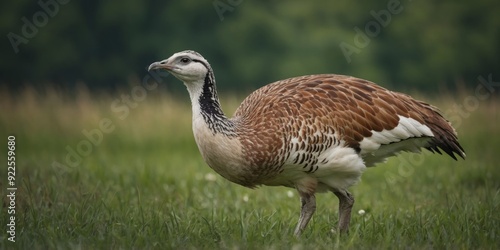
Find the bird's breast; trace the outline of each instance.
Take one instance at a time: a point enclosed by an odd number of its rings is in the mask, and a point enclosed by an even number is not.
[[[223,133],[214,133],[202,119],[193,119],[193,132],[197,145],[202,156],[206,163],[216,172],[228,180],[244,186],[254,186],[251,179],[252,175],[247,163],[244,158],[241,142],[237,137],[227,135]]]

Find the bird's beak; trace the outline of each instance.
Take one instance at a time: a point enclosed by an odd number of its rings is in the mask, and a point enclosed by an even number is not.
[[[156,69],[165,69],[169,71],[175,69],[175,66],[170,65],[166,60],[163,61],[155,62],[151,64],[148,68],[148,72],[149,71]]]

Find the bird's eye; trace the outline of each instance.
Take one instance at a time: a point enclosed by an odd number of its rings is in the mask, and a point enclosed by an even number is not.
[[[189,63],[191,60],[189,58],[185,57],[180,60],[182,63]]]

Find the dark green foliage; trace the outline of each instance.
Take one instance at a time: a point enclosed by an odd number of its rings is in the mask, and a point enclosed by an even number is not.
[[[55,0],[34,1],[2,1],[0,9],[0,32],[4,37],[0,52],[1,83],[13,87],[21,83],[40,85],[51,82],[70,87],[81,80],[93,88],[123,86],[146,76],[145,67],[154,61],[163,59],[180,50],[193,49],[203,54],[212,63],[220,88],[233,90],[252,89],[275,80],[304,74],[335,73],[359,76],[396,89],[416,89],[432,91],[441,86],[454,88],[456,83],[474,86],[479,75],[498,74],[500,67],[500,14],[500,2],[491,0],[401,1],[392,0],[374,1],[296,1],[291,3],[276,1],[148,1],[128,0],[119,2],[101,1],[69,1],[63,5]],[[368,43],[355,45],[356,27],[366,35],[366,27],[372,27]],[[34,24],[37,31],[23,35],[24,18],[32,24],[37,16],[39,25]],[[344,42],[357,50],[347,59],[339,46]],[[24,40],[13,47],[10,41],[13,33]],[[51,5],[46,12],[39,2]],[[390,13],[390,19],[382,13]],[[376,22],[379,29],[372,25]]]

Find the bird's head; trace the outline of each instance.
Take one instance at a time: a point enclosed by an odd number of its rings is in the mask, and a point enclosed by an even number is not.
[[[187,84],[198,82],[202,82],[212,70],[210,65],[206,59],[201,55],[194,51],[187,50],[173,54],[172,56],[167,59],[157,62],[152,63],[147,70],[150,71],[156,69],[165,69],[177,78]]]

